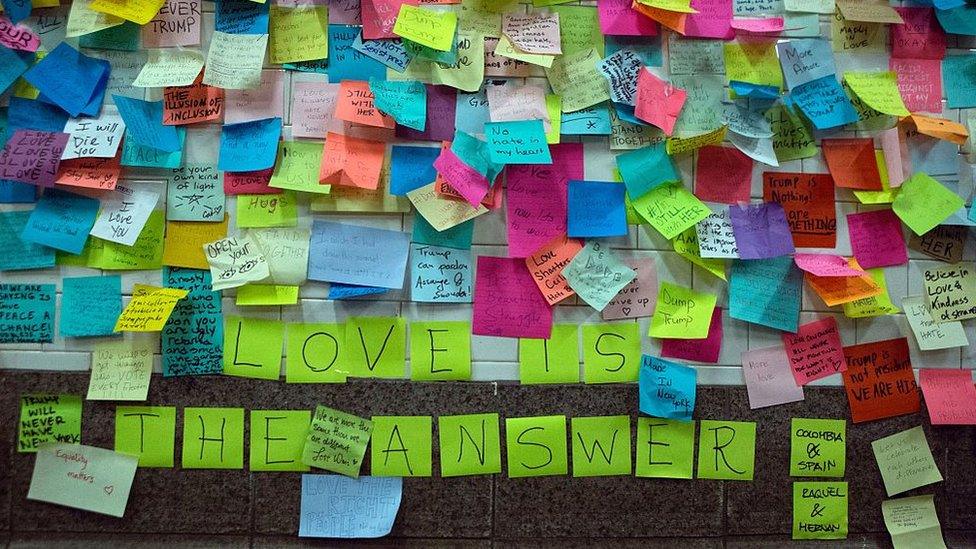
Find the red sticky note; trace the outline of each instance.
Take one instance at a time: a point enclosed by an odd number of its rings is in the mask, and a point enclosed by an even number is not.
[[[889,70],[896,72],[898,89],[907,109],[912,112],[924,112],[939,113],[943,111],[941,99],[942,94],[941,60],[900,58],[892,57],[889,61]]]
[[[352,123],[389,129],[394,129],[396,125],[395,119],[377,109],[374,102],[375,97],[369,86],[368,82],[363,81],[343,80],[340,84],[339,93],[336,102],[334,118]]]
[[[638,74],[638,82],[636,99],[635,114],[638,118],[663,130],[667,136],[672,135],[675,124],[686,100],[687,94],[685,90],[674,86],[670,83],[655,76],[646,67],[642,67]]]
[[[472,319],[472,334],[503,337],[549,339],[553,321],[552,309],[536,286],[524,260],[520,258],[478,256]]]
[[[837,187],[865,190],[882,190],[882,186],[875,152],[873,138],[838,138],[836,139],[822,139],[822,149],[829,170]]]
[[[847,214],[851,245],[854,256],[860,266],[864,269],[901,265],[908,262],[907,249],[901,221],[893,211],[889,209]]]
[[[843,346],[836,321],[832,316],[820,320],[801,325],[796,334],[783,333],[782,338],[785,350],[790,362],[795,381],[798,386],[803,386],[812,381],[847,370]]]
[[[362,0],[361,5],[362,22],[363,26],[362,33],[362,38],[366,40],[390,38],[399,38],[392,32],[402,4],[415,6],[419,5],[419,0]]]
[[[971,370],[921,369],[920,374],[920,384],[930,418],[931,424],[976,425],[976,387],[973,382]]]
[[[749,201],[753,163],[752,159],[734,147],[706,146],[699,149],[696,170],[694,194],[701,200],[729,204],[735,204]]]
[[[562,273],[563,269],[570,263],[583,246],[579,240],[570,239],[563,235],[556,238],[525,259],[526,264],[533,279],[544,297],[549,304],[553,305],[575,294]]]
[[[920,410],[919,392],[910,361],[908,344],[905,338],[894,339],[844,347],[844,353],[847,369],[844,373],[844,382],[853,422],[857,423],[914,413]]]
[[[278,194],[282,192],[281,189],[269,187],[269,183],[275,168],[267,168],[269,169],[247,172],[224,172],[224,189],[225,195],[253,194]]]
[[[763,196],[765,202],[776,202],[782,205],[786,214],[795,247],[834,248],[836,243],[836,213],[834,185],[830,174],[774,172],[763,172]]]
[[[678,339],[662,338],[661,356],[708,363],[717,363],[719,358],[723,336],[722,309],[716,306],[713,310],[707,337],[703,339]]]

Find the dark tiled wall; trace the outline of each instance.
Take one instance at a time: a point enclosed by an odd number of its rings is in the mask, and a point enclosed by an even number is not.
[[[840,388],[808,388],[806,401],[762,410],[750,411],[744,387],[699,387],[696,418],[757,421],[756,478],[754,482],[646,479],[631,476],[587,478],[557,477],[510,479],[503,475],[450,478],[405,479],[402,505],[391,537],[369,545],[571,547],[779,547],[791,544],[792,479],[788,474],[790,417],[849,417],[845,395]],[[124,547],[297,546],[317,544],[297,538],[300,473],[139,469],[124,520],[25,500],[34,457],[14,452],[19,394],[31,392],[86,393],[89,374],[0,372],[0,400],[5,448],[0,460],[0,546],[8,540],[11,547],[90,547],[97,544]],[[177,454],[180,447],[183,406],[229,406],[253,409],[311,409],[319,403],[361,415],[442,415],[497,411],[504,417],[561,414],[569,416],[637,414],[636,385],[521,386],[516,384],[355,381],[336,385],[290,385],[224,377],[154,379],[149,395],[149,404],[177,406]],[[848,426],[846,479],[850,484],[850,538],[845,542],[814,545],[857,547],[890,546],[879,507],[885,495],[870,445],[873,440],[922,423],[945,482],[905,494],[933,493],[948,543],[954,547],[976,547],[976,436],[972,427],[930,427],[924,414]],[[113,444],[115,403],[84,402],[83,443],[111,448]],[[434,472],[439,471],[437,439],[434,435]]]

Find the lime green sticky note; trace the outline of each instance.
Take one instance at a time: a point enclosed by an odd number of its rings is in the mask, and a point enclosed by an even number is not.
[[[675,251],[680,256],[710,273],[723,280],[727,280],[725,270],[726,265],[724,260],[715,258],[702,258],[701,256],[696,227],[690,227],[675,237],[672,243]]]
[[[495,413],[481,414],[446,416],[439,416],[438,421],[441,473],[442,477],[501,473],[499,415]]]
[[[693,194],[679,182],[669,182],[655,187],[632,201],[632,205],[636,212],[666,239],[671,240],[687,229],[693,227],[711,214],[711,210]]]
[[[18,438],[18,452],[36,453],[39,445],[50,442],[81,444],[81,427],[82,401],[80,396],[63,394],[26,394],[21,396],[21,402]]]
[[[345,338],[346,328],[345,324],[319,323],[288,323],[287,328],[287,338],[285,366],[286,383],[340,383],[345,382],[350,372],[346,350]]]
[[[470,321],[431,321],[429,322],[413,322],[410,326],[411,379],[419,381],[460,380],[471,380],[471,332]]]
[[[302,462],[310,466],[358,478],[365,452],[372,433],[372,422],[367,419],[320,405],[315,410],[302,453]]]
[[[881,293],[874,296],[859,299],[849,302],[843,304],[844,315],[849,318],[862,318],[889,315],[898,313],[901,310],[892,303],[888,290],[883,268],[879,267],[865,270],[875,283],[882,289]]]
[[[638,325],[634,322],[587,324],[582,327],[583,337],[584,383],[613,383],[637,381],[641,358],[640,333]]]
[[[309,467],[302,463],[302,453],[311,422],[311,413],[307,410],[250,410],[250,421],[249,467],[251,471],[308,471]]]
[[[695,429],[696,421],[683,421],[644,417],[639,417],[637,429],[636,477],[668,478],[691,479],[693,473]]]
[[[160,269],[162,265],[163,247],[163,240],[165,228],[165,210],[153,210],[134,244],[130,246],[93,237],[89,239],[90,247],[88,254],[88,267],[110,270],[153,270]]]
[[[244,408],[198,407],[184,408],[183,441],[181,467],[185,469],[243,469],[244,426]]]
[[[297,304],[299,292],[299,286],[278,285],[268,284],[247,284],[237,288],[236,301],[236,305],[241,306],[267,306],[290,305]]]
[[[513,478],[540,476],[565,475],[568,471],[568,462],[566,416],[558,415],[553,416],[506,418],[506,438],[508,469],[508,477]]]
[[[900,189],[896,187],[893,190],[890,186],[890,180],[888,174],[887,167],[883,151],[875,151],[876,162],[882,187],[882,191],[874,191],[852,190],[855,197],[863,204],[891,204],[898,193]]]
[[[700,423],[697,477],[704,479],[744,480],[751,481],[754,476],[756,426],[755,422],[746,422],[703,420]]]
[[[550,122],[550,132],[546,133],[546,140],[547,144],[557,144],[560,142],[561,120],[561,96],[554,94],[547,94],[545,97],[547,113],[549,114]]]
[[[405,374],[406,348],[406,322],[400,317],[353,317],[347,320],[345,334],[345,349],[351,371],[349,375],[357,377],[390,378],[403,378]]]
[[[138,467],[151,467],[172,468],[174,464],[175,430],[176,424],[176,408],[168,406],[118,406],[116,410],[114,451],[139,457]]]
[[[707,339],[713,312],[717,299],[715,295],[704,292],[700,292],[662,280],[660,284],[656,307],[650,326],[649,333],[650,337],[684,339]]]
[[[791,444],[790,475],[802,477],[843,477],[846,469],[846,419],[823,419],[791,418]]]
[[[520,382],[526,384],[578,383],[580,379],[578,329],[577,324],[555,324],[549,339],[521,338],[519,344]]]
[[[898,87],[897,76],[894,71],[862,72],[849,72],[844,72],[844,80],[857,96],[873,109],[882,113],[894,116],[906,116],[910,114],[903,101]]]
[[[567,55],[586,50],[593,47],[602,59],[605,55],[605,40],[600,28],[600,23],[596,6],[553,6],[550,10],[559,14],[559,27],[562,55]],[[543,5],[539,1],[557,3],[562,0],[535,0],[535,6]]]
[[[280,377],[282,348],[284,336],[284,325],[281,321],[231,316],[225,316],[223,370],[224,375],[272,380],[276,380]]]
[[[848,482],[793,482],[793,522],[792,539],[846,539],[848,532]]]
[[[278,194],[264,194],[248,195],[244,194],[236,196],[237,206],[237,212],[236,223],[239,228],[297,227],[298,212],[296,192],[286,190]]]
[[[392,32],[401,37],[439,51],[447,51],[451,49],[457,26],[457,13],[453,11],[437,11],[402,3]]]
[[[388,476],[401,477],[432,477],[432,416],[372,416],[373,430],[371,449],[371,475],[384,477]]]
[[[953,214],[965,206],[965,201],[958,195],[928,175],[922,172],[917,172],[902,183],[899,192],[892,202],[892,208],[896,215],[916,234],[920,236],[933,229]]]
[[[618,416],[592,417],[572,417],[572,435],[573,477],[628,475],[632,473],[631,452],[631,436],[630,417],[626,415]]]
[[[269,187],[309,193],[328,194],[331,190],[331,185],[323,185],[319,183],[319,174],[324,146],[324,142],[304,141],[280,141],[275,165],[272,176],[269,182]]]
[[[811,128],[793,109],[784,105],[778,104],[765,112],[765,118],[770,122],[771,130],[774,134],[772,140],[774,152],[779,162],[784,163],[788,161],[811,157],[819,153]]]

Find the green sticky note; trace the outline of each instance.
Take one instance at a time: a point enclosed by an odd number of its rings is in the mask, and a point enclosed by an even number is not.
[[[746,422],[703,420],[700,423],[697,478],[706,479],[743,480],[752,481],[754,476],[756,426],[755,422]]]
[[[185,469],[243,469],[244,426],[244,408],[194,407],[184,408],[183,441],[181,466]]]
[[[331,185],[323,185],[319,183],[319,174],[324,146],[324,142],[310,141],[280,141],[278,145],[278,149],[276,161],[272,176],[268,183],[270,187],[310,193],[327,194],[331,192]]]
[[[250,410],[250,421],[249,467],[251,471],[308,471],[309,467],[302,463],[302,453],[311,422],[311,413],[306,410]]]
[[[793,482],[793,522],[792,539],[846,539],[848,532],[848,482],[832,481],[834,482]]]
[[[943,478],[934,460],[922,426],[918,426],[872,442],[872,447],[888,496],[896,495],[909,490],[937,482],[941,482]]]
[[[345,338],[346,328],[344,324],[321,323],[288,323],[287,328],[287,340],[285,364],[286,383],[344,383],[350,371],[345,350]]]
[[[922,172],[917,172],[903,182],[892,203],[892,208],[895,214],[916,234],[920,236],[930,231],[956,212],[965,206],[965,201],[959,196],[928,175]]]
[[[289,227],[297,226],[298,213],[297,206],[297,198],[295,192],[286,190],[279,194],[238,195],[236,199],[237,203],[237,214],[236,221],[238,228],[256,228]]]
[[[446,477],[469,475],[494,474],[501,472],[499,417],[497,413],[448,416],[439,416],[438,424],[441,471],[441,476]]]
[[[39,445],[50,442],[59,442],[73,444],[81,444],[81,425],[82,403],[81,397],[77,395],[33,394],[21,395],[21,402],[18,441],[18,452],[35,453]]]
[[[372,431],[372,422],[367,419],[319,405],[315,411],[302,454],[302,462],[309,466],[327,470],[348,476],[358,478],[363,459]]]
[[[506,436],[508,467],[508,477],[514,478],[538,476],[565,475],[568,471],[568,454],[566,440],[566,415],[512,418],[506,418]]]
[[[383,477],[432,477],[432,416],[372,416],[373,430],[371,449],[371,475]]]
[[[525,384],[578,383],[580,379],[579,358],[578,325],[573,324],[555,324],[549,339],[521,338],[519,344],[520,382]]]
[[[281,321],[231,316],[225,316],[223,370],[224,375],[272,380],[276,380],[280,377],[282,348],[284,336],[284,325]]]
[[[471,380],[471,327],[468,321],[432,321],[430,322],[413,322],[410,326],[411,379],[418,381],[457,380]]]
[[[346,336],[345,347],[351,372],[349,376],[398,379],[405,377],[406,345],[406,330],[405,321],[398,317],[351,317],[346,324]]]
[[[790,475],[802,477],[843,477],[846,469],[846,419],[821,419],[791,418],[791,444]]]
[[[582,327],[583,337],[584,383],[613,383],[637,381],[641,358],[640,333],[638,325],[634,322],[587,324]]]
[[[157,270],[162,267],[163,247],[163,242],[165,227],[165,212],[161,210],[153,210],[133,246],[126,246],[122,244],[92,237],[88,241],[90,248],[88,252],[88,267],[108,270]]]
[[[115,423],[115,436],[114,451],[139,457],[138,467],[151,467],[172,468],[174,464],[175,432],[176,424],[176,408],[168,406],[118,406],[116,410]]]
[[[630,417],[625,415],[618,416],[592,417],[572,417],[573,477],[630,475],[632,471],[631,454],[631,436]]]
[[[636,477],[691,479],[693,474],[695,430],[695,422],[673,420],[645,417],[639,417],[637,429]]]
[[[297,304],[299,292],[299,286],[294,286],[267,284],[247,284],[236,289],[237,291],[235,304],[238,306],[268,306],[291,305]]]
[[[816,146],[816,141],[808,124],[791,108],[784,105],[777,104],[765,112],[765,117],[769,123],[773,135],[772,140],[774,153],[780,163],[815,156],[819,152]]]
[[[687,229],[708,217],[712,213],[709,208],[679,182],[664,184],[654,188],[634,199],[632,204],[636,212],[666,239],[671,240]]]
[[[700,292],[662,280],[660,284],[655,310],[650,326],[649,333],[650,337],[682,339],[707,339],[713,312],[717,299],[715,295],[704,292]]]
[[[559,26],[562,55],[567,55],[592,48],[596,50],[600,58],[605,57],[605,48],[604,37],[601,31],[597,8],[593,6],[554,6],[550,10],[559,14]],[[541,0],[541,2],[550,2],[553,0]],[[542,5],[536,0],[536,5]],[[561,2],[557,0],[553,3]]]

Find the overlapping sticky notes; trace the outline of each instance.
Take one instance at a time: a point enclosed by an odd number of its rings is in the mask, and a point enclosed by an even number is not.
[[[35,54],[30,52],[16,51],[5,47],[0,49],[0,92],[4,92],[14,84],[23,73],[29,69],[35,58]]]
[[[710,209],[682,185],[673,183],[656,187],[631,202],[638,215],[645,219],[666,239],[671,240],[707,217],[711,213]]]
[[[898,88],[896,72],[890,71],[882,72],[844,72],[844,79],[847,84],[861,100],[876,111],[893,116],[906,116],[910,114],[903,101]]]
[[[933,458],[924,430],[920,425],[874,441],[872,447],[888,496],[892,496],[913,489],[944,480]]]
[[[113,343],[97,344],[92,355],[91,374],[87,398],[91,400],[145,401],[148,393],[153,364],[153,350],[147,346],[126,346]]]
[[[510,478],[557,475],[566,475],[568,471],[568,454],[566,442],[567,437],[566,416],[558,416],[524,417],[506,418],[506,432],[508,467],[506,472]]]
[[[656,417],[686,421],[691,420],[695,405],[696,395],[697,371],[691,367],[643,354],[639,374],[639,408],[640,412]]]
[[[46,502],[118,517],[123,517],[138,463],[137,457],[101,448],[77,444],[57,443],[38,448],[27,499]]]
[[[478,335],[488,335],[506,337],[548,338],[551,334],[552,320],[552,308],[536,286],[524,261],[517,258],[507,258],[479,256],[477,262],[472,333]]]
[[[432,473],[432,418],[428,416],[372,416],[374,444],[371,444],[371,474],[375,477],[430,477]]]
[[[5,271],[53,267],[55,263],[55,249],[27,242],[19,238],[32,212],[21,210],[0,212],[0,271]]]
[[[329,132],[327,136],[319,172],[319,182],[323,183],[375,190],[379,185],[385,152],[385,143]]]
[[[858,423],[918,412],[920,408],[919,393],[911,365],[908,346],[905,338],[887,340],[844,347],[844,353],[848,368],[844,373],[844,383],[848,398],[853,422]]]
[[[549,339],[521,338],[519,344],[520,383],[527,384],[578,383],[580,379],[579,366],[579,327],[574,324],[555,324]]]
[[[122,244],[95,239],[88,241],[91,248],[87,261],[87,266],[109,270],[117,270],[158,269],[162,266],[163,244],[163,235],[165,223],[164,212],[156,210],[151,213],[138,237],[132,246],[126,246]]]
[[[575,238],[586,238],[620,236],[627,235],[627,226],[625,208],[625,186],[615,182],[570,180],[568,187],[568,218],[567,222],[568,236]]]
[[[600,55],[592,48],[572,52],[566,51],[566,44],[564,40],[563,44],[564,54],[556,58],[551,67],[545,69],[551,87],[554,93],[562,98],[562,112],[572,112],[592,106],[610,99],[607,81],[596,68],[596,64],[602,60]]]
[[[755,466],[756,423],[752,422],[709,420],[701,420],[699,428],[697,471],[697,478],[729,480],[752,481],[754,477]]]
[[[774,135],[772,139],[773,149],[777,159],[781,163],[786,161],[812,157],[820,153],[816,145],[809,123],[802,119],[794,108],[784,105],[778,105],[766,111],[765,115],[771,126]]]
[[[310,258],[308,270],[308,279],[313,280],[398,289],[402,288],[409,249],[409,235],[402,232],[317,220],[313,222],[310,244]]]
[[[401,196],[432,182],[437,178],[438,171],[434,169],[434,163],[441,153],[441,149],[430,147],[395,145],[391,147],[390,160],[390,194]]]
[[[340,83],[334,116],[336,119],[363,125],[391,129],[395,128],[396,122],[393,117],[381,111],[375,103],[375,97],[370,88],[370,83],[365,81],[345,80]]]
[[[858,114],[844,90],[837,81],[834,74],[805,83],[791,90],[790,97],[812,123],[816,129],[828,129],[859,121]]]
[[[821,39],[794,39],[778,42],[775,47],[779,55],[779,60],[785,79],[785,83],[789,89],[793,89],[803,84],[828,76],[833,76],[836,71],[834,64],[829,42]]]
[[[328,57],[328,6],[288,6],[270,5],[269,37],[268,46],[270,62],[274,64],[322,59]]]
[[[791,427],[790,475],[800,477],[843,477],[846,469],[846,420],[832,419],[791,418]]]
[[[73,254],[80,254],[83,250],[89,234],[99,210],[99,200],[55,189],[48,189],[43,195],[29,217],[21,235],[24,241],[46,246]]]
[[[441,197],[434,189],[435,183],[430,183],[407,193],[407,197],[417,212],[434,230],[445,231],[462,224],[488,212],[488,208],[483,205],[473,208],[465,202]]]
[[[919,349],[924,351],[945,349],[959,347],[967,347],[969,343],[963,326],[960,321],[939,322],[935,321],[924,296],[908,296],[903,299],[902,303],[906,317],[912,330]]]
[[[700,292],[678,285],[661,281],[655,309],[649,331],[651,337],[682,339],[702,339],[707,337],[713,312],[717,299],[715,295],[704,292]]]
[[[933,321],[940,323],[976,318],[976,304],[972,303],[972,297],[976,291],[976,265],[966,262],[951,266],[929,269],[925,271],[924,280],[928,307]]]
[[[962,198],[939,182],[923,172],[916,172],[903,183],[892,204],[892,209],[899,218],[917,235],[922,235],[933,229],[953,214],[965,206],[965,202]]]
[[[117,111],[109,108],[104,108],[99,116],[93,119],[85,118],[69,118],[64,127],[64,132],[71,136],[65,150],[61,155],[62,160],[86,157],[113,158],[116,154],[126,127]]]
[[[96,116],[100,109],[110,70],[109,62],[81,54],[66,42],[62,42],[22,76],[37,89],[49,103],[55,104],[72,116],[76,117],[83,113],[90,116]]]
[[[793,539],[846,539],[848,534],[848,482],[834,481],[830,482],[793,482]]]
[[[919,379],[929,416],[932,424],[971,425],[976,424],[976,393],[971,372],[966,370],[921,369]]]
[[[175,86],[190,86],[196,81],[206,61],[200,51],[179,49],[159,49],[149,50],[147,62],[132,83],[133,86],[141,88],[153,88]]]
[[[779,203],[772,203],[733,205],[729,208],[730,220],[734,233],[740,259],[761,259],[774,258],[793,253],[795,249],[784,209]]]
[[[795,253],[794,260],[798,268],[815,277],[861,277],[864,272],[851,266],[851,261],[840,256],[831,254],[811,254]]]
[[[679,339],[665,338],[661,340],[661,356],[710,363],[717,363],[720,355],[723,336],[723,312],[721,307],[716,306],[713,311],[707,338],[701,339]]]
[[[884,209],[847,214],[852,251],[862,269],[899,265],[907,263],[908,259],[907,251],[900,221],[893,210]]]
[[[864,276],[857,278],[834,278],[834,280],[857,281],[853,286],[852,294],[858,293],[863,286],[862,282],[868,282],[873,290],[864,292],[869,296],[853,300],[845,299],[843,305],[845,315],[849,318],[859,318],[872,317],[895,314],[901,311],[892,302],[888,293],[884,270],[880,268],[867,270],[867,281]],[[852,266],[856,268],[856,262],[852,259]],[[821,282],[828,279],[820,278]]]
[[[696,169],[694,193],[700,200],[730,204],[735,204],[749,201],[753,160],[734,147],[706,146],[698,150]]]
[[[579,241],[562,236],[557,237],[526,258],[526,264],[537,286],[548,303],[553,305],[575,294],[562,273],[565,268],[579,252],[584,245]]]
[[[149,286],[136,283],[133,287],[133,295],[129,303],[122,312],[115,325],[114,332],[157,332],[162,330],[178,301],[187,295],[188,291],[179,289]]]
[[[769,259],[733,262],[729,290],[730,315],[734,318],[793,333],[797,332],[802,290],[802,274],[788,255]]]
[[[202,269],[209,269],[203,246],[208,243],[224,238],[227,233],[228,217],[224,216],[223,220],[219,223],[187,222],[166,222],[166,233],[163,252],[163,263],[170,266],[184,267]]]
[[[18,424],[18,452],[37,452],[39,448],[48,443],[81,444],[81,425],[82,401],[80,396],[61,394],[25,394],[20,397],[20,418]]]
[[[636,273],[636,277],[619,291],[603,310],[601,315],[604,320],[617,320],[650,317],[653,313],[656,303],[658,281],[656,266],[653,257],[626,259],[624,263]],[[717,339],[721,340],[721,328]]]
[[[51,132],[17,129],[8,140],[0,153],[0,179],[21,182],[44,187],[53,187],[61,157],[67,145],[69,133]]]
[[[859,302],[882,295],[886,290],[875,280],[873,272],[881,272],[881,269],[875,269],[870,272],[865,272],[859,276],[817,276],[807,273],[805,277],[809,285],[828,306],[832,306]],[[855,270],[860,270],[855,259],[848,260],[848,265]],[[856,317],[845,309],[845,314],[850,317]]]
[[[314,412],[311,425],[302,455],[302,462],[306,465],[339,473],[355,478],[359,476],[359,471],[372,430],[372,422],[367,419],[319,405]]]
[[[526,53],[535,54],[556,55],[561,54],[559,13],[541,12],[524,14],[516,13],[507,13],[503,15],[501,32],[519,50]]]
[[[380,538],[390,533],[401,502],[402,492],[402,479],[398,477],[370,477],[352,478],[336,475],[302,474],[302,485],[299,530],[299,537],[322,538]]]
[[[175,428],[176,422],[176,408],[169,406],[117,406],[115,417],[115,452],[136,456],[140,467],[157,467],[172,468],[174,463]]]
[[[566,143],[550,146],[554,164],[543,166],[510,166],[506,168],[506,201],[509,214],[507,218],[508,248],[509,254],[516,257],[528,256],[557,236],[565,234],[565,221],[567,213],[567,188],[569,179],[583,179],[583,146],[578,143]],[[516,210],[524,211],[526,215],[514,216]],[[466,206],[466,211],[471,212],[470,206]]]
[[[843,351],[843,346],[835,317],[829,316],[823,319],[801,325],[795,334],[785,333],[781,335],[797,386],[803,386],[812,381],[840,372],[845,371],[847,367]]]
[[[791,375],[789,362],[783,348],[779,346],[747,350],[741,354],[741,363],[751,409],[755,409],[804,400],[803,388],[795,383]]]
[[[447,51],[452,48],[457,27],[457,13],[450,11],[439,12],[406,3],[402,3],[392,29],[393,33],[403,38],[430,48],[441,51]]]
[[[167,87],[163,89],[163,113],[162,124],[167,125],[183,125],[220,119],[224,109],[224,90],[218,87],[202,84],[202,73],[189,86]]]
[[[837,187],[865,190],[881,190],[882,186],[875,153],[873,140],[869,138],[834,138],[822,140],[823,154],[829,170]]]
[[[735,259],[739,257],[735,236],[730,217],[730,208],[726,206],[714,207],[714,211],[705,218],[697,223],[694,228],[697,238],[698,256],[704,259]],[[684,232],[673,242],[677,243],[684,238]]]
[[[490,122],[485,124],[485,135],[488,145],[488,151],[492,162],[499,164],[549,164],[553,162],[546,140],[542,120],[520,120],[522,121]]]
[[[250,237],[245,235],[225,238],[209,243],[203,246],[210,268],[213,290],[217,291],[225,289],[238,287],[251,282],[259,282],[266,279],[270,274],[267,260]]]
[[[427,90],[423,83],[416,81],[383,81],[372,79],[369,83],[369,89],[373,93],[375,107],[395,120],[399,124],[420,131],[425,130],[427,118]]]
[[[268,39],[268,34],[233,34],[215,30],[210,43],[202,83],[208,85],[225,89],[253,89],[260,85],[261,75]]]
[[[118,95],[113,95],[113,99],[126,126],[126,138],[146,147],[166,152],[173,152],[181,149],[182,145],[175,127],[162,124],[163,114],[163,103],[159,101],[150,102]]]
[[[501,472],[499,417],[497,413],[444,416],[438,416],[439,445],[442,457],[441,462],[441,477],[473,475],[496,474]],[[475,445],[471,441],[479,441]]]
[[[660,79],[645,67],[639,70],[635,103],[635,116],[640,119],[661,129],[669,136],[674,132],[675,125],[687,99],[687,92],[671,83]]]
[[[230,124],[222,126],[218,169],[226,171],[254,171],[272,168],[275,164],[279,139],[281,132],[281,119],[277,117],[234,124]]]
[[[602,311],[619,291],[636,277],[636,273],[619,259],[610,248],[592,239],[578,252],[563,270],[563,274],[569,285],[581,299],[598,311]]]
[[[930,494],[882,501],[882,512],[887,530],[889,531],[894,549],[910,549],[924,547],[934,549],[943,549],[947,547],[944,540],[934,501],[934,496]]]

